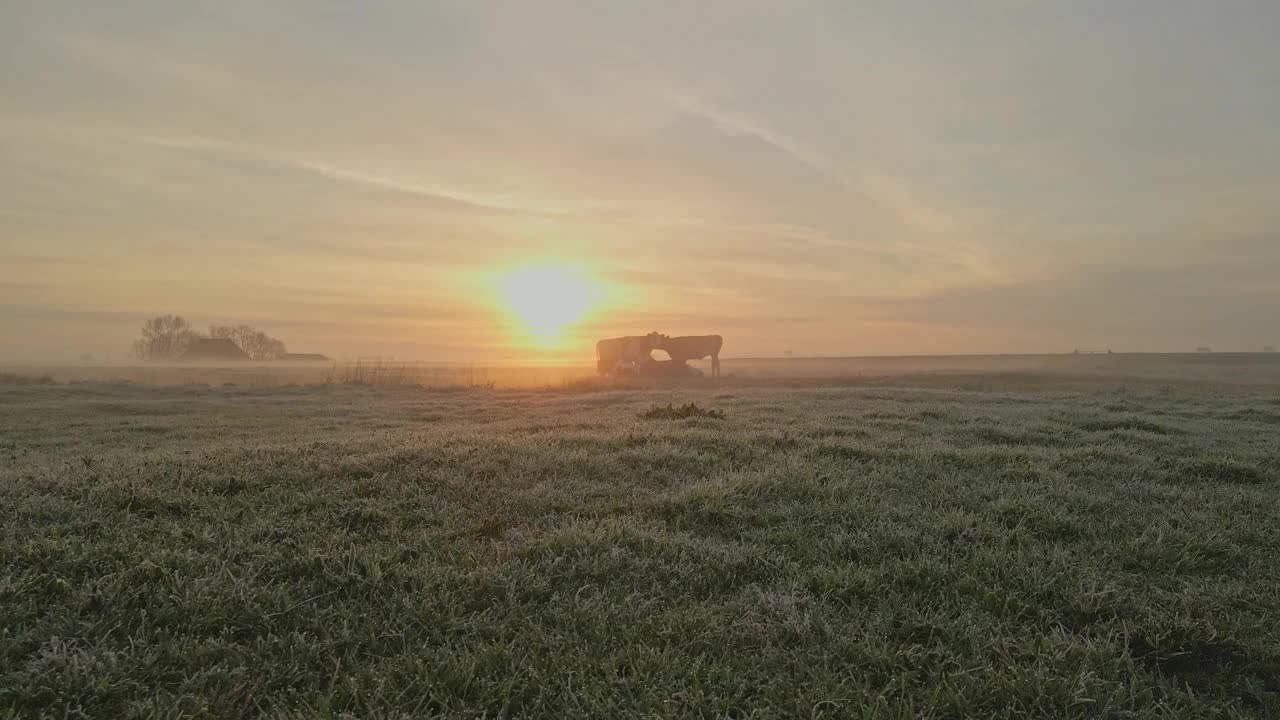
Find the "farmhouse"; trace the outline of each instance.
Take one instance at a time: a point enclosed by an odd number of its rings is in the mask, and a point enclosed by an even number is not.
[[[190,342],[185,352],[177,359],[182,362],[207,362],[248,361],[252,359],[229,338],[198,338]]]

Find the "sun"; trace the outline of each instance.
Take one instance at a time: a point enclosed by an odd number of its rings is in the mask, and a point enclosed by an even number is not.
[[[538,345],[551,345],[562,339],[568,329],[582,320],[601,298],[600,284],[581,268],[565,263],[546,263],[520,267],[503,274],[498,281],[498,290],[506,310]]]

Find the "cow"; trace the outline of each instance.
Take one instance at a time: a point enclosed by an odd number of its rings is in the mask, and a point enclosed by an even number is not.
[[[615,373],[621,364],[634,364],[639,365],[652,361],[651,351],[659,346],[662,336],[655,332],[645,336],[626,336],[601,340],[596,343],[597,372],[601,375],[609,375]]]
[[[723,338],[719,335],[708,335],[704,336],[681,336],[673,337],[659,336],[657,348],[665,350],[675,363],[684,363],[690,360],[700,360],[709,356],[712,363],[712,375],[716,377],[720,376],[720,365],[719,354],[723,345]]]
[[[598,340],[596,344],[596,352],[597,372],[601,375],[610,375],[622,358],[627,338],[623,337]]]

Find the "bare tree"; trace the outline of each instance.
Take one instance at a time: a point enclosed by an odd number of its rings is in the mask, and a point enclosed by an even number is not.
[[[273,338],[269,338],[269,342],[267,344],[267,353],[270,357],[270,359],[279,359],[287,353],[287,347],[283,342]]]
[[[209,336],[215,338],[225,338],[230,339],[254,360],[270,360],[277,359],[288,351],[284,343],[248,325],[230,326],[223,326],[215,325],[210,327]]]
[[[164,315],[147,320],[141,328],[141,337],[133,342],[131,349],[131,355],[136,358],[146,360],[175,360],[198,335],[181,316],[171,315]]]

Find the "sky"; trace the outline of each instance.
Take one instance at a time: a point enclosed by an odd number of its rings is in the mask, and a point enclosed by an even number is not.
[[[1256,350],[1280,341],[1280,5],[1272,0],[870,1],[429,2],[0,0],[0,361],[121,359],[145,318],[175,312],[197,325],[249,323],[301,352],[454,361],[563,357],[590,360],[594,338],[649,332],[725,335],[725,356],[1066,352],[1075,348],[1125,351]],[[580,278],[593,299],[553,343],[533,343],[502,284],[532,266]]]

